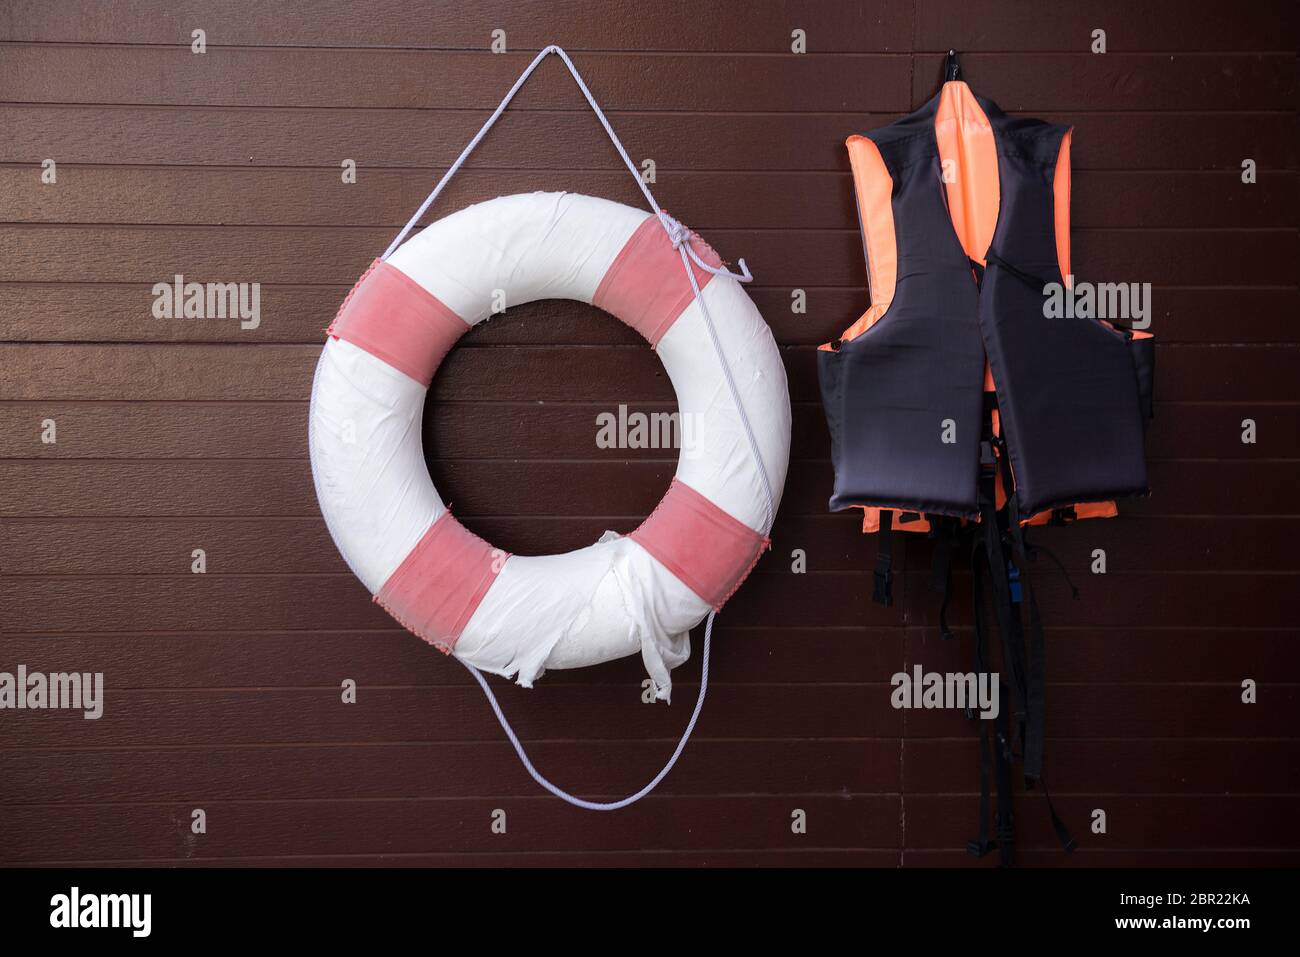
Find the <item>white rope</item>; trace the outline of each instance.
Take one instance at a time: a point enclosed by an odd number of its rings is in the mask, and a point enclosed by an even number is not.
[[[449,181],[459,170],[540,63],[550,54],[558,55],[565,64],[634,179],[638,184],[652,211],[660,220],[673,243],[674,248],[685,248],[692,261],[700,268],[715,275],[727,276],[741,282],[749,282],[753,279],[743,258],[737,261],[742,273],[732,273],[725,269],[714,267],[700,259],[688,242],[691,234],[682,224],[662,211],[604,114],[567,53],[555,44],[541,50],[517,79],[496,109],[441,178],[428,196],[385,251],[381,259],[386,261],[422,217]]]
[[[708,681],[712,630],[716,612],[710,611],[706,621],[704,639],[701,657],[702,665],[699,693],[690,719],[671,756],[659,772],[640,790],[620,800],[609,802],[594,802],[570,794],[548,780],[534,766],[512,727],[506,718],[494,694],[480,671],[467,663],[462,661],[478,682],[525,769],[536,782],[552,794],[570,804],[587,810],[606,811],[617,810],[635,803],[653,791],[671,770],[684,750],[700,715],[706,697]]]
[[[538,65],[550,54],[558,55],[565,64],[668,236],[674,249],[678,250],[695,298],[698,302],[731,395],[739,414],[766,493],[766,527],[769,532],[774,521],[775,500],[766,468],[750,423],[691,264],[713,275],[729,277],[743,283],[753,278],[743,258],[738,260],[739,274],[704,262],[692,247],[693,232],[662,210],[567,53],[555,44],[540,51],[518,78],[493,113],[438,182],[419,208],[388,247],[380,259],[387,260],[418,222],[503,112]],[[706,620],[702,654],[700,688],[691,717],[671,756],[659,772],[640,790],[620,800],[609,802],[594,802],[572,795],[545,778],[532,763],[483,674],[470,663],[458,658],[480,685],[495,715],[527,772],[545,790],[572,805],[589,810],[612,811],[631,805],[652,792],[672,769],[682,753],[696,725],[707,694],[712,632],[716,611],[710,610]]]

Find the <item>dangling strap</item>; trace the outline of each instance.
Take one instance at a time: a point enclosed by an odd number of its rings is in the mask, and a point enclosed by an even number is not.
[[[889,608],[892,604],[892,530],[893,512],[887,509],[881,509],[879,513],[878,544],[878,554],[873,576],[873,589],[872,600],[876,603]]]
[[[1018,569],[1021,589],[1025,600],[1021,604],[1027,606],[1029,621],[1028,662],[1022,660],[1021,693],[1025,724],[1022,734],[1023,770],[1027,786],[1032,787],[1041,776],[1044,739],[1045,691],[1044,634],[1026,557],[1016,490],[1005,443],[999,437],[997,441],[999,463],[1006,495],[1007,532],[1013,550],[1007,565]],[[1015,626],[1020,631],[1020,613],[1016,608]],[[1017,647],[1023,649],[1023,640],[1017,635]]]
[[[1062,820],[1057,814],[1044,781],[1040,780],[1048,807],[1051,823],[1055,834],[1065,853],[1072,853],[1077,846],[1075,840]]]
[[[1022,535],[1026,556],[1032,561],[1036,562],[1038,554],[1044,554],[1055,564],[1071,591],[1073,600],[1079,600],[1080,593],[1064,564],[1054,551],[1040,544],[1030,543],[1027,529],[1022,529]]]
[[[1027,713],[1027,726],[1023,741],[1023,772],[1027,789],[1040,784],[1044,790],[1053,829],[1064,850],[1068,853],[1073,851],[1076,842],[1055,810],[1043,780],[1043,755],[1045,739],[1045,635],[1027,560],[1028,551],[1022,527],[1014,482],[1010,467],[1008,451],[1003,440],[998,439],[1000,458],[1007,503],[1008,528],[1013,550],[1013,560],[1018,564],[1029,617],[1028,667],[1025,706]]]
[[[968,843],[968,852],[975,857],[983,857],[993,846],[989,834],[991,779],[993,772],[992,733],[987,722],[979,717],[974,706],[968,702],[965,713],[967,719],[979,721],[980,765],[980,784],[977,837]],[[984,596],[984,578],[982,573],[981,554],[978,539],[972,543],[970,561],[972,584],[972,601],[974,632],[974,659],[973,672],[978,677],[989,672],[985,656],[986,650],[986,618]]]
[[[947,624],[947,613],[949,609],[952,591],[952,568],[955,552],[960,539],[960,519],[943,516],[931,516],[932,529],[931,534],[936,543],[933,551],[929,589],[942,595],[939,613],[940,638],[952,641],[953,635]]]
[[[1011,585],[1007,570],[1008,565],[1002,543],[1002,533],[992,504],[984,500],[981,505],[981,522],[985,556],[992,587],[995,615],[1001,639],[1003,666],[1009,675],[1014,693],[1013,704],[1015,711],[1017,736],[1023,740],[1026,733],[1027,719],[1027,665],[1025,659],[1018,605],[1012,602]]]
[[[770,529],[775,517],[775,496],[750,423],[691,264],[713,274],[748,283],[753,278],[743,259],[738,260],[740,274],[706,264],[692,249],[689,230],[661,210],[566,51],[551,44],[540,51],[511,87],[497,108],[461,153],[383,254],[382,259],[386,261],[410,232],[494,124],[529,77],[546,56],[554,53],[563,61],[634,179],[677,250],[702,314],[731,396],[736,406],[766,493],[766,528]],[[671,757],[655,777],[639,791],[618,801],[595,802],[576,797],[550,782],[533,765],[482,673],[468,662],[459,659],[476,679],[525,769],[536,782],[552,794],[575,806],[591,810],[610,811],[628,806],[650,793],[667,775],[681,755],[701,713],[707,690],[712,630],[716,612],[710,611],[707,618],[703,645],[700,689],[692,715]]]
[[[980,717],[968,703],[966,717],[980,722],[980,785],[977,838],[967,843],[967,851],[973,856],[982,857],[995,848],[1000,851],[1000,866],[1011,866],[1014,841],[1012,775],[1013,754],[1010,738],[1011,731],[1008,708],[1002,706],[992,722]],[[971,557],[972,583],[972,601],[975,637],[974,671],[977,676],[992,673],[987,660],[986,621],[984,569],[989,567],[988,557],[981,549],[977,538],[972,544]],[[995,782],[997,791],[997,810],[992,819],[994,838],[990,836],[991,788]],[[999,681],[999,701],[1010,700],[1010,690],[1005,682]]]
[[[995,824],[1000,867],[1009,867],[1013,862],[1014,832],[1014,821],[1012,801],[1012,774],[1013,756],[1009,716],[1006,709],[1000,708],[995,720],[997,805]],[[1001,692],[1004,696],[1009,689],[1002,683]]]
[[[980,829],[978,838],[967,846],[970,853],[980,857],[997,847],[1001,866],[1011,866],[1014,846],[1012,772],[1014,757],[1013,734],[1023,741],[1026,733],[1026,673],[1017,596],[1013,594],[1010,566],[1003,545],[1003,534],[996,505],[997,464],[990,418],[986,416],[985,432],[980,449],[979,505],[981,516],[979,532],[973,537],[971,565],[978,668],[987,669],[984,584],[986,574],[1001,642],[1002,673],[1010,682],[999,681],[1000,707],[992,729],[981,727]],[[996,838],[989,840],[990,772],[995,772],[997,811],[993,821]],[[1010,721],[1013,713],[1016,721],[1014,730]]]

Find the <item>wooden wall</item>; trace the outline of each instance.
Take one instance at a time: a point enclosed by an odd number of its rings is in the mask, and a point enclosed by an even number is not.
[[[104,671],[106,714],[0,712],[0,863],[963,865],[974,829],[977,750],[972,727],[956,713],[891,710],[889,676],[913,665],[967,669],[970,640],[938,641],[925,542],[908,542],[898,605],[886,610],[867,602],[874,543],[824,507],[832,478],[812,351],[859,316],[867,295],[843,139],[909,112],[938,87],[943,50],[958,47],[971,85],[1009,110],[1075,124],[1074,270],[1080,279],[1154,283],[1158,408],[1149,441],[1154,494],[1119,518],[1044,534],[1083,591],[1074,603],[1058,575],[1041,575],[1050,629],[1048,780],[1082,847],[1068,862],[1054,849],[1039,798],[1019,801],[1023,861],[1042,865],[1273,864],[1300,860],[1300,635],[1296,634],[1300,468],[1296,12],[1288,0],[1253,3],[783,2],[318,3],[10,0],[0,11],[0,669]],[[392,624],[345,569],[317,513],[305,444],[308,387],[325,326],[353,280],[385,245],[537,49],[552,41],[567,47],[635,158],[656,161],[658,198],[732,260],[744,255],[758,278],[752,292],[784,349],[795,412],[792,467],[772,552],[719,618],[710,701],[683,761],[653,797],[620,814],[590,815],[543,795],[524,774],[466,672]],[[614,408],[672,409],[674,396],[654,355],[615,321],[575,303],[523,306],[469,335],[448,360],[433,389],[425,438],[432,476],[471,528],[516,553],[588,545],[606,528],[628,531],[656,503],[675,467],[671,455],[596,449],[595,415]],[[498,682],[505,706],[545,772],[584,795],[622,795],[657,771],[685,723],[700,674],[698,658],[679,671],[673,707],[641,705],[639,661],[547,676],[531,693]],[[500,193],[563,187],[637,204],[638,194],[558,61],[547,61],[439,204],[439,214]],[[173,277],[262,284],[261,323],[152,319],[150,286]],[[491,30],[504,28],[511,53],[488,53]],[[1107,550],[1108,575],[1089,574],[1092,549]],[[790,312],[791,289],[808,291],[807,315]],[[793,29],[807,31],[808,54],[789,53]],[[360,684],[356,705],[339,703],[344,679]],[[41,420],[57,421],[57,445],[41,444]],[[206,810],[207,834],[190,833],[191,809]],[[1107,811],[1107,834],[1088,832],[1094,808]],[[1240,703],[1245,678],[1258,681],[1258,704]],[[790,573],[794,548],[807,550],[808,573]],[[1109,53],[1088,52],[1096,28],[1106,30]],[[1242,419],[1257,421],[1258,443],[1242,444]],[[190,573],[194,548],[206,550],[207,574]],[[192,29],[206,30],[207,53],[190,52]],[[1258,163],[1258,183],[1242,184],[1242,160]],[[794,808],[807,811],[807,834],[791,833]],[[489,830],[495,808],[507,811],[507,834]],[[57,161],[57,184],[40,182],[45,158]],[[340,182],[345,158],[358,164],[357,184]]]

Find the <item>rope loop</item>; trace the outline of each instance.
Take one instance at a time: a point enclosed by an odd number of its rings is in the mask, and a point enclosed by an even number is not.
[[[716,276],[731,278],[742,283],[749,283],[753,278],[743,258],[737,260],[742,273],[734,273],[723,267],[715,267],[701,259],[692,247],[690,240],[698,235],[662,210],[658,214],[674,250],[684,250],[694,264],[704,271]]]

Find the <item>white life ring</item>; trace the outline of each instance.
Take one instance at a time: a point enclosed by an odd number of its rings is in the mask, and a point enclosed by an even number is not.
[[[352,570],[390,614],[419,637],[479,668],[530,684],[547,668],[573,668],[640,653],[660,699],[670,695],[669,671],[689,656],[689,631],[738,587],[763,551],[785,479],[789,456],[790,410],[785,371],[770,331],[739,282],[692,265],[718,339],[716,346],[677,253],[658,216],[610,201],[565,192],[503,196],[439,219],[364,273],[342,304],[316,368],[310,407],[309,446],[317,496],[332,538]],[[421,423],[427,390],[437,366],[461,334],[488,317],[502,290],[511,305],[551,297],[594,303],[640,331],[656,349],[671,379],[690,438],[665,499],[637,530],[568,553],[536,557],[504,554],[467,530],[449,513],[428,475],[422,452]],[[744,407],[774,500],[769,507],[765,483],[724,376],[719,346]],[[692,235],[692,250],[705,262],[720,263],[712,249]]]

